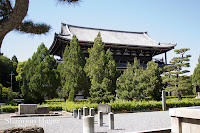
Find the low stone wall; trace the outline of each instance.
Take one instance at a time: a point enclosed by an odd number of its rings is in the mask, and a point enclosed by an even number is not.
[[[27,127],[23,128],[12,128],[1,130],[0,129],[0,133],[44,133],[44,129],[40,127]]]
[[[198,133],[200,130],[200,106],[195,106],[197,107],[186,107],[171,109],[169,109],[169,114],[171,117],[171,128],[173,133]]]
[[[37,109],[36,113],[39,114],[48,114],[49,112],[49,107],[44,106],[42,107],[37,107]]]
[[[148,130],[136,132],[134,133],[171,133],[171,129],[157,129],[153,130]]]
[[[19,104],[18,106],[19,110],[18,108],[18,112],[21,116],[21,114],[36,114],[37,108],[37,104]]]

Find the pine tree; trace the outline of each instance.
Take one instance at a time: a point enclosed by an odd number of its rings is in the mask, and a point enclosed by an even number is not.
[[[66,46],[65,51],[63,57],[63,64],[59,64],[61,65],[58,67],[59,72],[60,70],[61,79],[61,83],[62,93],[65,98],[69,98],[70,101],[74,101],[74,98],[77,93],[81,91],[84,93],[84,94],[86,98],[88,94],[89,82],[89,81],[83,69],[85,64],[85,61],[83,53],[78,42],[78,40],[76,36],[73,36],[73,38],[70,42],[70,46]]]
[[[38,47],[38,48],[37,52],[33,54],[32,58],[28,60],[25,64],[24,69],[23,67],[22,78],[23,84],[21,88],[23,95],[24,95],[25,103],[42,103],[44,100],[44,96],[49,96],[47,97],[54,98],[52,97],[56,96],[56,90],[59,84],[59,76],[57,70],[56,71],[57,66],[56,62],[54,58],[54,57],[49,55],[49,52],[43,43]]]
[[[178,96],[180,101],[181,97],[181,91],[185,91],[186,88],[181,85],[183,82],[183,80],[182,80],[185,73],[189,72],[190,71],[183,69],[189,67],[190,67],[190,63],[189,63],[191,55],[185,55],[185,53],[189,50],[191,50],[188,48],[184,48],[180,49],[174,50],[175,53],[181,56],[179,57],[175,57],[170,61],[171,65],[168,65],[163,68],[167,71],[163,73],[165,76],[164,82],[166,82],[168,84],[166,90],[169,91],[174,91]]]
[[[95,38],[93,47],[90,49],[88,49],[89,57],[90,58],[86,58],[86,64],[84,69],[87,75],[90,79],[91,83],[90,94],[90,99],[89,97],[90,102],[94,102],[98,103],[103,102],[108,102],[115,97],[114,96],[110,94],[113,94],[115,89],[116,75],[116,65],[111,53],[110,50],[107,50],[105,54],[104,45],[104,44],[102,41],[101,34],[99,33],[96,38]]]
[[[161,92],[164,86],[163,82],[162,84],[162,80],[161,76],[162,72],[161,68],[158,67],[158,64],[153,61],[150,61],[147,63],[147,67],[145,71],[144,72],[145,78],[146,88],[145,90],[146,96],[151,96],[152,98],[153,99],[159,101],[161,98]]]
[[[145,95],[143,93],[144,89],[145,89],[143,73],[143,68],[140,67],[140,61],[135,58],[134,59],[134,64],[132,67],[130,63],[127,64],[127,68],[124,72],[118,79],[119,79],[117,83],[117,96],[121,99],[131,100],[136,99],[140,99],[144,97]]]
[[[15,1],[15,5],[12,4],[12,0],[1,0],[0,3],[0,43],[0,50],[1,48],[2,42],[7,33],[15,29],[21,32],[35,34],[43,34],[49,31],[50,30],[50,26],[46,24],[42,23],[34,23],[33,21],[29,20],[23,21],[27,14],[29,7],[29,0],[17,0]],[[74,3],[76,3],[80,0],[56,0],[64,4],[67,3],[69,4]]]

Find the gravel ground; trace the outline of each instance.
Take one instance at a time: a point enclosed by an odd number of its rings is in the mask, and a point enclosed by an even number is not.
[[[98,115],[95,115],[95,132],[102,133],[126,133],[153,129],[170,128],[170,121],[169,112],[167,111],[158,111],[154,112],[129,113],[114,114],[115,124],[115,130],[109,130],[108,125],[108,115],[105,114],[103,117],[104,124],[103,127],[99,127],[97,123],[98,119]],[[44,128],[45,133],[82,133],[83,123],[82,124],[83,120],[75,119],[71,117],[67,116],[56,116],[40,117],[36,117],[10,118],[10,114],[0,114],[0,129],[4,129],[12,127],[16,127],[35,126],[40,126]]]

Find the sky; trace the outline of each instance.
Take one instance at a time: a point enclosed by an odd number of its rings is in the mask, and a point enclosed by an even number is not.
[[[75,5],[60,4],[55,0],[30,0],[30,2],[28,14],[25,20],[32,20],[35,22],[42,22],[51,25],[51,31],[43,35],[38,35],[24,34],[14,31],[9,32],[3,41],[1,52],[10,59],[13,55],[17,55],[18,61],[25,61],[32,57],[33,53],[37,51],[38,46],[43,42],[48,49],[53,42],[55,32],[60,34],[61,28],[61,23],[64,23],[78,26],[125,31],[142,32],[148,32],[148,35],[155,41],[163,43],[177,43],[175,49],[186,48],[191,48],[186,54],[192,55],[190,62],[191,67],[189,68],[190,72],[188,75],[192,74],[197,64],[200,50],[200,7],[200,0],[82,0],[79,4]],[[167,52],[167,59],[168,63],[173,57],[177,56],[174,52],[174,50]],[[164,54],[154,57],[157,58],[164,58]]]

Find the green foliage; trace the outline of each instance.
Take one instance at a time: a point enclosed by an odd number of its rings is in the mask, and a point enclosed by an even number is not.
[[[85,97],[89,96],[88,95],[89,87],[90,86],[89,79],[87,78],[85,73],[83,69],[85,64],[85,61],[83,53],[78,42],[78,40],[76,36],[73,36],[73,38],[70,42],[70,46],[66,46],[65,51],[63,57],[63,62],[62,64],[60,63],[57,69],[60,73],[61,80],[61,84],[60,89],[62,89],[63,98],[64,97],[67,99],[69,97],[71,101],[74,101],[74,98],[77,93],[81,91],[83,92]]]
[[[114,94],[116,86],[117,73],[116,70],[116,64],[112,56],[112,53],[108,49],[105,54],[104,45],[104,44],[102,41],[102,39],[100,33],[99,33],[96,38],[95,38],[93,47],[90,49],[88,49],[89,57],[90,58],[86,58],[86,62],[85,67],[84,69],[87,75],[90,79],[91,83],[90,94],[89,100],[92,102],[100,103],[101,102],[108,102],[115,97],[111,94]]]
[[[18,93],[16,92],[12,92],[14,91],[10,88],[3,87],[2,90],[2,95],[3,99],[6,99],[11,100],[17,97],[18,95]]]
[[[153,61],[149,61],[147,64],[147,67],[145,71],[144,70],[145,80],[145,84],[146,88],[144,92],[146,93],[146,96],[151,96],[153,100],[155,100],[159,101],[161,97],[162,90],[164,85],[162,82],[162,80],[161,76],[162,72],[161,68],[158,67],[158,64]]]
[[[200,57],[199,55],[198,62],[198,63],[195,69],[194,70],[192,77],[192,83],[193,83],[195,88],[197,87],[195,86],[200,86]]]
[[[74,101],[75,98],[74,91],[73,87],[70,91],[69,96],[69,101]]]
[[[2,55],[4,54],[0,54],[0,65],[1,63],[0,68],[0,83],[5,87],[11,87],[11,77],[10,75],[13,70],[14,75],[15,74],[16,74],[17,61],[18,63],[16,56],[13,56],[11,61],[9,58],[8,58],[4,56]],[[13,91],[19,91],[17,82],[16,81],[13,75],[12,77],[12,87]]]
[[[94,108],[96,112],[98,109],[98,104],[92,103],[94,104],[88,103],[90,102],[84,103],[86,102],[82,103],[78,103],[72,102],[67,101],[64,105],[63,108],[65,111],[73,112],[73,109],[79,109],[79,108],[83,110],[83,107]]]
[[[181,91],[183,94],[186,89],[187,91],[187,86],[188,84],[184,81],[187,77],[183,75],[188,72],[189,72],[188,70],[184,69],[190,66],[189,63],[191,55],[185,55],[185,53],[189,50],[191,50],[188,48],[181,48],[183,49],[174,50],[175,53],[181,56],[179,57],[175,57],[170,61],[171,65],[168,65],[163,68],[167,71],[163,73],[165,76],[164,82],[167,83],[168,83],[166,90],[169,91],[173,91],[180,97]]]
[[[2,100],[3,99],[2,94],[2,90],[3,86],[0,82],[0,100]]]
[[[18,112],[18,106],[7,105],[3,105],[1,106],[2,112],[4,112],[13,113]]]
[[[121,100],[117,99],[119,100],[112,101],[107,105],[111,106],[112,111],[116,111],[114,112],[121,111],[130,111],[134,112],[141,111],[158,110],[162,110],[162,102],[160,101],[138,101],[132,100],[134,101]],[[64,110],[69,112],[73,112],[73,109],[83,109],[83,107],[94,108],[96,112],[98,108],[98,104],[95,103],[91,104],[91,103],[84,100],[83,102],[79,101],[80,102],[69,102],[71,101],[63,102],[57,102],[45,103],[37,106],[48,106],[50,109],[50,111],[59,111]],[[183,107],[196,106],[200,106],[200,99],[190,98],[195,96],[186,96],[182,98],[184,99],[180,101],[179,101],[177,97],[175,98],[167,99],[166,104],[168,109],[169,108]],[[4,105],[0,107],[1,108],[3,112],[17,112],[18,110],[18,106]]]
[[[25,64],[27,61],[23,61],[25,62],[20,62],[17,64],[17,68],[16,71],[18,74],[16,77],[16,81],[22,81],[22,74]]]
[[[42,103],[44,100],[44,96],[49,96],[47,97],[54,98],[52,97],[56,96],[56,90],[59,84],[59,75],[56,69],[57,67],[57,65],[55,60],[52,55],[51,57],[49,54],[49,52],[43,43],[38,47],[38,48],[37,52],[33,54],[32,58],[27,61],[27,63],[25,63],[22,74],[22,78],[23,84],[21,88],[25,99],[25,103]]]
[[[8,58],[2,55],[0,55],[0,83],[5,87],[9,87],[11,86],[10,81],[10,77],[9,73],[10,74],[12,70],[12,61]]]
[[[117,96],[121,99],[127,100],[140,99],[144,97],[143,92],[144,88],[145,90],[145,85],[143,83],[144,79],[143,74],[143,70],[144,69],[140,68],[140,64],[139,59],[138,61],[136,57],[134,60],[134,64],[132,67],[130,63],[127,64],[127,68],[124,72],[119,78],[118,82],[117,83]]]

